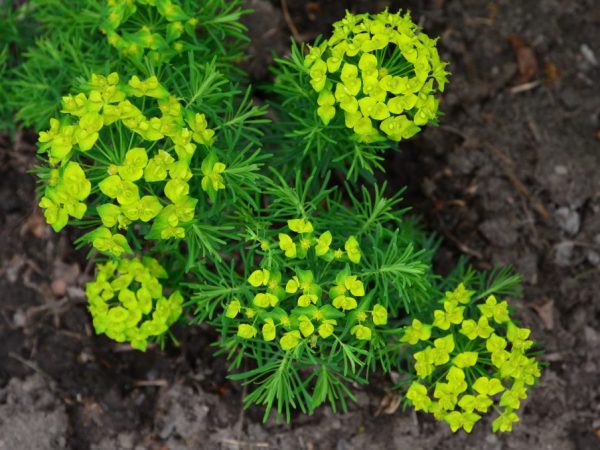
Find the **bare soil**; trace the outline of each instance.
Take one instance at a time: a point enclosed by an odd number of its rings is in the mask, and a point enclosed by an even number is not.
[[[380,449],[586,450],[600,448],[600,134],[600,4],[593,0],[484,1],[478,0],[368,1],[248,0],[257,13],[247,18],[253,40],[248,67],[255,81],[265,81],[271,51],[284,55],[292,32],[297,39],[308,40],[325,31],[347,9],[354,11],[407,7],[428,33],[440,36],[440,47],[453,75],[443,99],[441,127],[431,127],[387,159],[387,179],[394,190],[408,185],[407,201],[428,227],[445,239],[435,264],[443,274],[464,254],[481,270],[509,263],[524,275],[525,296],[514,305],[522,322],[533,329],[534,338],[544,343],[547,369],[522,410],[522,421],[510,435],[492,435],[488,423],[477,426],[471,435],[450,432],[447,426],[415,413],[394,408],[389,379],[381,379],[361,392],[347,414],[334,414],[325,407],[312,417],[298,416],[291,425],[260,422],[260,411],[241,409],[242,386],[226,381],[225,361],[213,356],[210,344],[216,337],[205,326],[180,329],[181,346],[139,353],[92,334],[82,288],[91,275],[83,256],[70,245],[72,236],[51,233],[35,203],[35,179],[27,172],[35,163],[34,136],[24,131],[14,143],[0,137],[0,450],[101,449]]]

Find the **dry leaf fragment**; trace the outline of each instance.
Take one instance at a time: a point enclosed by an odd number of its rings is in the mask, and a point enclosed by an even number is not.
[[[387,392],[381,400],[381,401],[375,414],[375,416],[379,416],[382,414],[390,415],[395,413],[399,407],[401,403],[402,397],[397,393],[391,392]]]
[[[536,57],[531,47],[526,44],[522,37],[515,35],[508,35],[506,38],[508,42],[512,45],[516,58],[519,72],[518,84],[526,83],[532,80],[538,73],[538,65]]]
[[[554,326],[554,300],[546,300],[540,303],[534,304],[533,303],[532,307],[539,317],[542,322],[544,329],[549,330],[553,330]]]

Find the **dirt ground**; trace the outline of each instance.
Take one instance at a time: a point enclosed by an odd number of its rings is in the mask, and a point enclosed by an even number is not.
[[[488,423],[477,426],[472,434],[456,433],[424,416],[400,409],[388,415],[381,403],[389,399],[389,380],[383,379],[361,392],[348,413],[339,416],[324,408],[312,417],[298,416],[291,425],[261,422],[259,412],[241,410],[242,388],[225,380],[225,362],[212,356],[210,330],[197,326],[181,330],[182,347],[138,353],[92,333],[82,288],[91,275],[82,255],[72,249],[70,235],[51,233],[35,205],[34,179],[28,172],[35,160],[32,135],[20,133],[14,144],[0,136],[0,450],[75,449],[90,450],[279,449],[382,449],[575,450],[600,449],[600,194],[600,3],[594,0],[484,1],[480,0],[352,1],[248,0],[258,13],[247,19],[253,40],[248,67],[256,81],[265,80],[270,49],[284,55],[292,33],[301,40],[311,40],[347,10],[379,10],[387,6],[409,8],[428,33],[441,36],[440,47],[453,75],[443,99],[441,127],[430,128],[387,159],[387,178],[395,189],[408,184],[407,202],[429,227],[445,239],[436,263],[442,273],[465,254],[476,267],[486,269],[498,264],[511,264],[524,275],[525,297],[515,304],[520,318],[544,344],[547,369],[522,410],[522,421],[511,434],[493,435]]]

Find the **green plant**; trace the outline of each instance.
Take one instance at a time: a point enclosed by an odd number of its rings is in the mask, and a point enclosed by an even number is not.
[[[262,111],[249,105],[247,96],[238,98],[236,89],[222,90],[223,80],[210,64],[203,73],[193,66],[190,70],[189,102],[183,105],[160,84],[155,76],[142,80],[134,75],[125,84],[116,72],[105,76],[92,74],[90,81],[82,83],[82,92],[64,97],[62,102],[65,115],[59,119],[51,119],[51,129],[40,133],[40,155],[45,161],[38,171],[44,192],[40,203],[48,223],[57,231],[72,223],[89,231],[79,239],[79,244],[90,244],[97,251],[113,259],[140,252],[173,253],[176,260],[169,266],[171,278],[176,279],[176,271],[184,271],[207,255],[218,259],[221,253],[236,245],[235,239],[224,240],[229,231],[238,224],[233,212],[228,219],[225,214],[236,209],[237,204],[254,205],[252,191],[257,189],[260,165],[264,158],[254,147],[258,130],[248,128],[263,122]],[[202,98],[202,113],[194,111],[198,98]]]
[[[404,218],[404,212],[396,207],[400,197],[385,198],[378,190],[372,195],[366,190],[352,199],[352,207],[344,206],[344,192],[335,193],[310,179],[304,181],[298,178],[294,189],[281,179],[266,184],[267,205],[246,231],[247,244],[241,257],[242,273],[236,270],[234,262],[197,268],[193,273],[202,281],[188,285],[194,293],[188,301],[199,321],[207,321],[220,330],[221,338],[217,345],[231,360],[231,369],[247,369],[231,377],[248,385],[249,393],[245,400],[246,405],[265,405],[265,419],[273,408],[289,420],[293,409],[311,412],[326,401],[334,410],[346,408],[348,399],[354,399],[352,383],[365,384],[376,369],[389,370],[395,357],[392,342],[397,341],[398,319],[404,309],[418,309],[424,306],[435,288],[431,283],[430,266],[435,242],[419,232],[412,221]],[[276,224],[288,223],[284,229]]]
[[[15,125],[13,115],[13,111],[9,106],[9,102],[11,97],[8,84],[13,75],[12,69],[21,62],[20,55],[23,50],[32,44],[36,31],[30,19],[30,5],[26,4],[22,5],[15,4],[12,0],[6,0],[0,4],[0,132],[6,130],[14,133]]]
[[[432,311],[434,316],[423,322],[416,317],[405,329],[401,341],[411,345],[416,376],[405,396],[415,408],[433,414],[437,419],[446,421],[454,432],[462,428],[470,432],[475,424],[491,407],[500,414],[493,422],[493,431],[512,431],[512,423],[519,420],[517,413],[522,399],[527,398],[529,386],[534,385],[540,375],[540,365],[529,353],[534,343],[529,340],[530,329],[521,328],[511,319],[507,302],[498,300],[491,292],[496,291],[500,285],[496,279],[496,285],[480,293],[466,289],[462,283],[453,291],[446,292],[439,309]],[[509,285],[515,282],[507,279]]]
[[[219,332],[218,351],[230,360],[231,378],[248,386],[245,406],[263,405],[265,421],[273,412],[289,421],[296,409],[310,414],[323,403],[344,411],[356,385],[366,384],[375,371],[403,373],[399,389],[409,386],[405,402],[448,423],[452,430],[470,429],[491,406],[505,408],[493,424],[494,431],[510,431],[522,398],[540,375],[527,330],[517,326],[501,296],[517,296],[520,278],[506,269],[481,274],[462,264],[446,279],[435,275],[431,262],[439,243],[400,207],[401,192],[389,194],[387,186],[357,184],[359,175],[371,178],[391,143],[412,137],[426,123],[435,123],[438,113],[437,91],[443,91],[447,76],[432,39],[420,32],[407,14],[349,15],[334,26],[333,36],[309,51],[293,45],[291,59],[278,61],[275,84],[277,121],[267,127],[266,110],[253,105],[250,89],[241,89],[237,71],[230,70],[242,40],[238,9],[227,9],[222,0],[206,1],[205,10],[222,18],[202,23],[223,25],[222,33],[194,34],[193,1],[143,0],[83,5],[70,29],[52,0],[38,10],[51,36],[63,24],[63,40],[38,42],[15,84],[31,95],[35,77],[48,81],[39,71],[43,44],[66,67],[53,95],[61,95],[61,115],[48,96],[40,98],[41,112],[32,110],[29,119],[41,123],[52,113],[48,129],[39,133],[41,205],[48,223],[58,232],[69,223],[85,231],[76,244],[91,246],[89,258],[99,253],[96,279],[87,285],[88,305],[96,331],[144,351],[152,341],[164,345],[176,320],[210,324]],[[222,49],[209,62],[198,64],[199,55],[223,43]],[[89,38],[99,28],[107,34],[107,41],[98,46]],[[67,96],[62,84],[69,76],[74,87]],[[91,52],[83,59],[77,50],[88,46]],[[22,118],[34,102],[20,109]]]
[[[214,60],[220,72],[227,72],[230,77],[239,71],[233,66],[243,58],[242,50],[247,41],[240,19],[248,11],[242,10],[242,0],[171,1],[167,0],[140,0],[123,2],[87,0],[68,2],[60,0],[31,0],[31,20],[39,29],[36,43],[27,47],[21,62],[11,69],[6,89],[10,92],[7,106],[25,126],[33,126],[37,131],[47,128],[50,118],[58,114],[61,97],[70,90],[74,80],[82,77],[89,79],[92,73],[109,73],[115,71],[126,77],[150,72],[160,74],[171,67],[186,67],[190,53],[202,65]],[[171,79],[164,76],[165,83]],[[172,90],[176,86],[166,86]]]

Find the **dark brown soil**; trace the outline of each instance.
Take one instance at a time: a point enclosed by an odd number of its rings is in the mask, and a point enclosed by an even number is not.
[[[593,0],[485,1],[477,0],[383,1],[284,1],[248,0],[259,13],[247,19],[254,40],[249,67],[255,80],[264,80],[270,52],[286,53],[292,23],[298,38],[310,41],[346,10],[379,10],[387,6],[410,8],[428,33],[441,36],[440,46],[454,76],[443,99],[441,127],[428,129],[388,159],[387,178],[395,189],[408,184],[407,201],[430,228],[445,239],[436,264],[444,272],[465,254],[478,269],[509,263],[524,275],[525,298],[515,306],[521,319],[544,344],[548,366],[522,412],[522,421],[510,435],[492,435],[488,424],[479,425],[472,434],[452,434],[447,427],[422,415],[380,407],[390,399],[385,381],[360,393],[350,412],[339,416],[324,408],[313,417],[298,416],[292,425],[262,424],[256,411],[241,411],[242,387],[225,381],[225,362],[212,356],[210,330],[197,326],[181,330],[182,347],[139,353],[92,334],[82,289],[90,274],[83,255],[74,251],[66,234],[54,235],[44,223],[35,201],[35,180],[27,172],[35,162],[35,149],[27,132],[18,136],[14,144],[0,138],[0,450],[79,449],[389,449],[581,450],[600,448],[600,196],[600,4]],[[289,14],[286,20],[280,5],[287,3]]]

